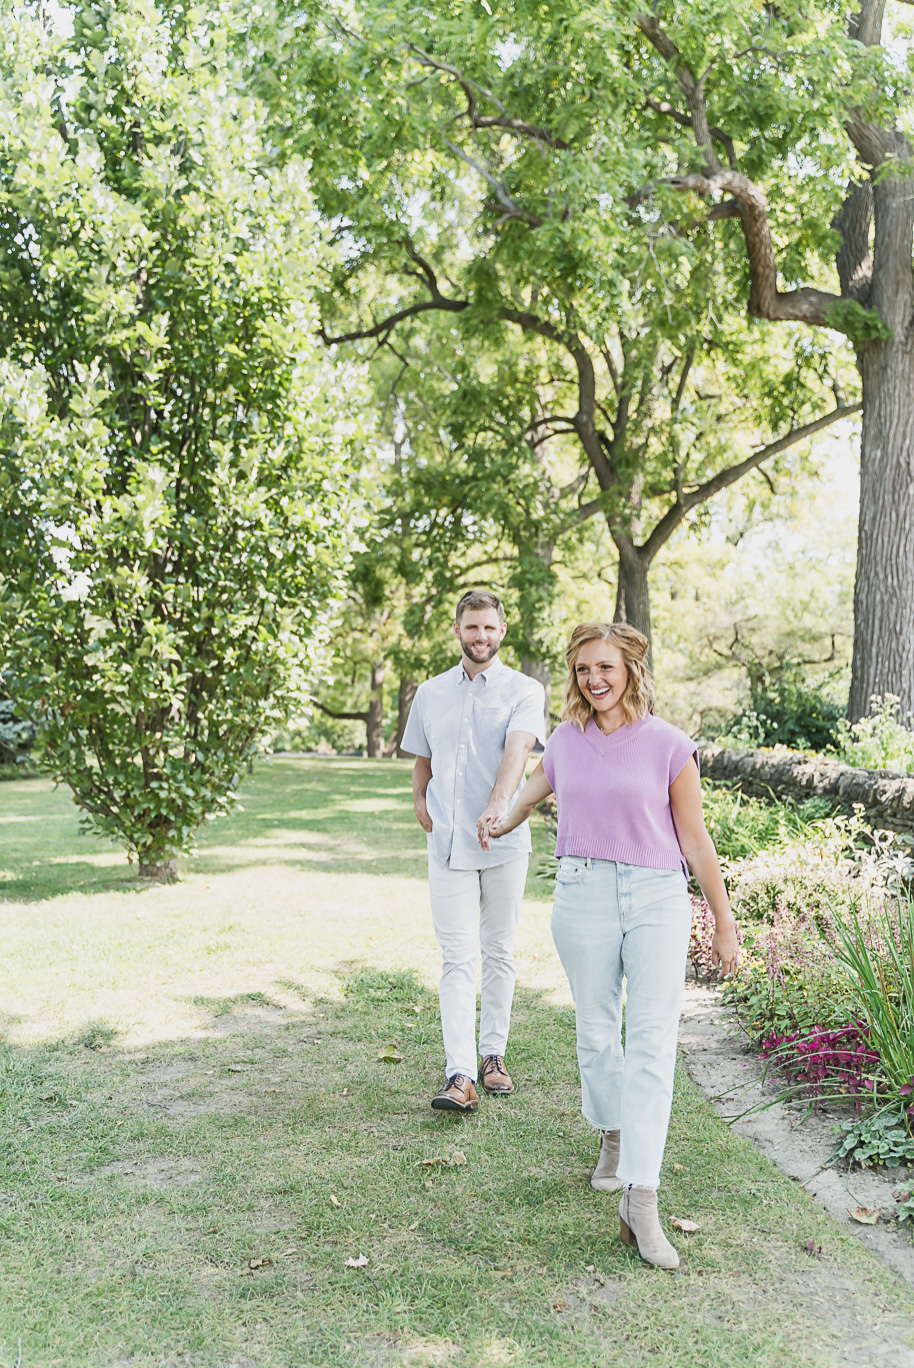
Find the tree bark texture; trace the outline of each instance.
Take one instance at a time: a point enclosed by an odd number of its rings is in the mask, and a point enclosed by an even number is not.
[[[532,657],[524,656],[521,663],[521,672],[542,684],[545,691],[545,716],[544,721],[546,738],[550,735],[551,727],[550,701],[551,689],[551,670],[548,664],[540,661],[535,661]]]
[[[177,857],[155,862],[147,862],[140,858],[138,866],[138,878],[153,880],[165,884],[171,884],[179,882]]]
[[[848,718],[853,722],[868,713],[873,695],[897,694],[904,713],[914,710],[914,353],[909,336],[877,347],[870,343],[862,358],[864,401],[857,573],[855,587],[855,634]]]
[[[618,577],[614,621],[628,623],[651,640],[651,622],[649,584],[649,560],[638,553],[636,548],[627,549],[619,546]],[[651,653],[649,648],[648,661],[650,665]]]
[[[894,773],[857,769],[835,762],[793,753],[746,750],[704,744],[699,747],[702,773],[704,777],[736,787],[751,797],[792,799],[798,802],[814,797],[825,797],[849,812],[858,804],[862,805],[867,820],[873,828],[914,835],[914,778]]]
[[[371,692],[366,717],[366,753],[369,758],[383,758],[384,748],[383,721],[383,688],[387,665],[382,661],[372,666],[371,675]]]
[[[411,753],[403,749],[402,742],[408,719],[418,686],[417,680],[406,677],[401,677],[399,682],[398,695],[398,713],[396,754],[398,758],[413,758]]]

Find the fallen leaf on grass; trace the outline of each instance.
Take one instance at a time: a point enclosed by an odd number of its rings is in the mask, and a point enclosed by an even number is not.
[[[670,1224],[684,1233],[689,1234],[696,1232],[700,1228],[698,1223],[686,1219],[674,1218]]]
[[[337,1198],[334,1194],[329,1194],[329,1200],[333,1206],[339,1208],[341,1204]]]
[[[910,1190],[901,1188],[894,1189],[892,1195],[898,1201],[907,1202],[912,1195]]]
[[[814,1240],[810,1238],[805,1243],[803,1247],[806,1254],[810,1257],[821,1257],[822,1253],[822,1246],[815,1244]]]
[[[276,1255],[280,1259],[294,1256],[299,1252],[297,1248],[291,1247]]]
[[[377,1059],[385,1062],[396,1063],[402,1062],[403,1057],[400,1053],[396,1042],[390,1042],[381,1047],[378,1053]]]
[[[436,1156],[418,1161],[415,1166],[417,1167],[422,1166],[429,1167],[440,1165],[451,1167],[456,1167],[466,1165],[467,1161],[465,1154],[457,1149],[448,1154]]]
[[[675,1163],[671,1166],[674,1172],[682,1172],[685,1166],[680,1163]]]
[[[566,1311],[567,1304],[563,1301],[558,1301],[553,1304],[553,1311],[560,1313]]]
[[[210,1235],[214,1234],[219,1233],[218,1227],[211,1227],[204,1231],[203,1230],[203,1235]]]
[[[255,1270],[271,1266],[274,1261],[268,1257],[255,1257],[248,1260],[245,1269],[242,1271],[253,1273]]]
[[[868,1225],[876,1225],[882,1213],[882,1208],[871,1209],[861,1206],[853,1210],[848,1209],[848,1213],[851,1219],[858,1223]]]
[[[367,1257],[361,1254],[356,1259],[348,1258],[346,1262],[346,1267],[357,1268],[364,1268],[368,1266],[369,1261]]]
[[[415,1231],[419,1224],[419,1220],[417,1219],[406,1228],[410,1231]]]

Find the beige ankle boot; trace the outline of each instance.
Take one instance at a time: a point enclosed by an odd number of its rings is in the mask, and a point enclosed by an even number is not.
[[[620,1130],[601,1130],[601,1146],[597,1165],[591,1178],[591,1185],[595,1190],[608,1192],[620,1189],[623,1185],[617,1176],[620,1138]]]
[[[657,1189],[639,1186],[629,1186],[624,1189],[619,1207],[621,1240],[624,1244],[636,1246],[642,1259],[663,1269],[676,1269],[680,1262],[677,1252],[665,1237],[660,1225],[657,1206]]]

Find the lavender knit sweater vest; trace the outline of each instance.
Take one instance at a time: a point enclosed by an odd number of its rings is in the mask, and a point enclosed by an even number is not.
[[[582,733],[574,723],[563,722],[548,740],[543,757],[544,770],[557,799],[558,825],[556,856],[585,856],[651,868],[687,870],[676,835],[669,797],[669,787],[691,758],[698,765],[697,745],[682,731],[651,714],[606,736],[591,719]]]

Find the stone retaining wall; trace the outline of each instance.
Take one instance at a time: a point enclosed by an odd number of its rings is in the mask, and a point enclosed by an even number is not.
[[[896,773],[858,769],[837,762],[790,752],[736,749],[704,744],[699,747],[702,773],[705,777],[737,787],[750,796],[788,798],[801,802],[811,797],[825,797],[849,811],[857,804],[862,805],[868,822],[874,827],[914,835],[914,778]]]

